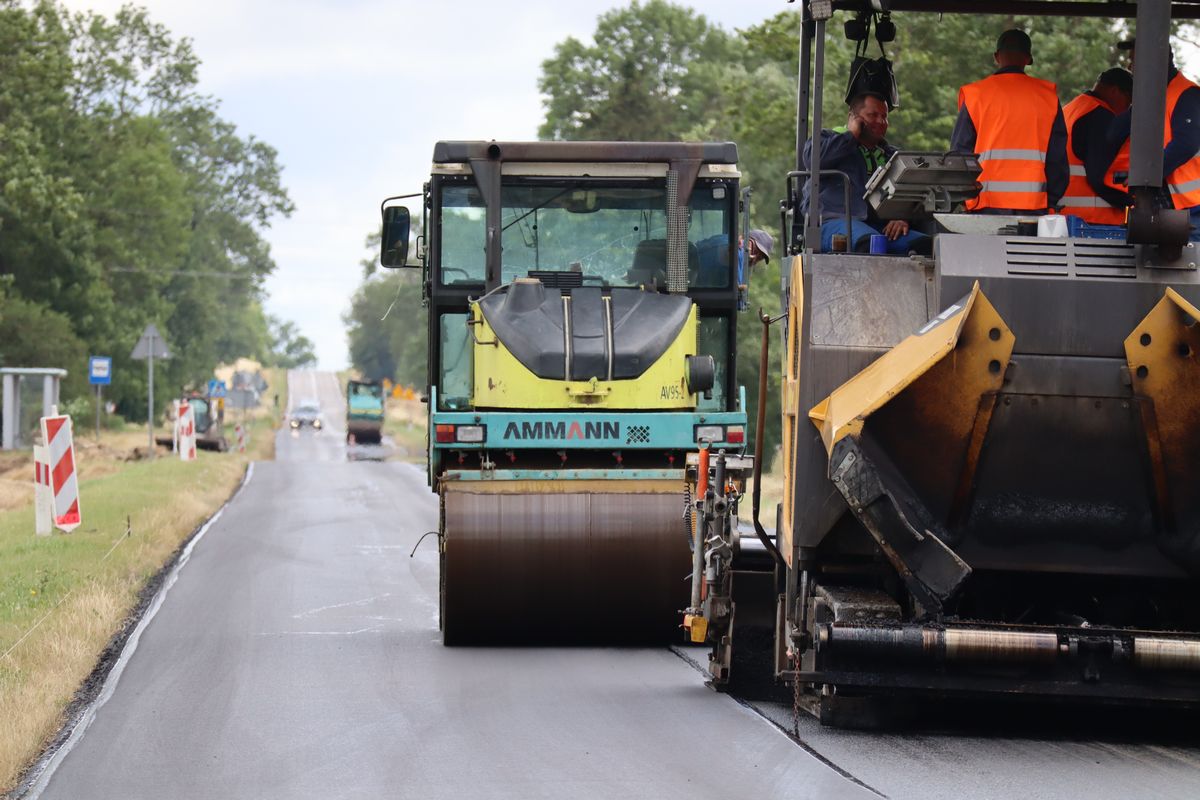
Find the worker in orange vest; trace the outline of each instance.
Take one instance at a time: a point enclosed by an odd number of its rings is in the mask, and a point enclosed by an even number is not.
[[[1066,190],[1069,176],[1066,126],[1054,84],[1025,74],[1025,67],[1033,64],[1030,37],[1022,30],[1012,29],[1001,33],[993,56],[998,69],[990,76],[959,88],[959,112],[951,138],[951,151],[977,154],[982,167],[980,195],[965,204],[968,211],[997,214],[1043,214],[1055,207]]]
[[[1068,158],[1070,173],[1068,188],[1061,201],[1060,213],[1075,215],[1090,223],[1119,225],[1125,223],[1126,210],[1133,200],[1124,187],[1129,167],[1128,140],[1113,142],[1108,135],[1116,117],[1130,107],[1132,92],[1132,75],[1125,69],[1114,67],[1101,73],[1092,89],[1081,94],[1066,105],[1063,110],[1068,132]]]
[[[1168,78],[1163,137],[1163,185],[1169,199],[1164,201],[1164,207],[1189,210],[1191,218],[1191,241],[1200,241],[1200,87],[1180,73],[1173,63],[1173,53],[1168,52]],[[1130,114],[1126,112],[1116,118],[1109,136],[1115,139],[1128,138],[1130,129]],[[1119,42],[1119,49],[1130,51],[1130,68],[1135,69],[1135,39]]]

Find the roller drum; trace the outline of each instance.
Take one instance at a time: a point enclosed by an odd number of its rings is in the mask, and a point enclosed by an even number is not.
[[[687,605],[690,553],[683,520],[684,486],[683,481],[474,481],[444,484],[441,625],[445,644],[670,642],[679,639],[679,612]]]

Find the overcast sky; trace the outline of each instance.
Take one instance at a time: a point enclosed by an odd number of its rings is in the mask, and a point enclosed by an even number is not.
[[[267,312],[292,321],[314,342],[322,369],[341,369],[349,364],[342,316],[360,279],[364,237],[379,226],[379,202],[386,196],[420,191],[428,172],[433,144],[440,139],[534,139],[543,115],[537,85],[541,62],[553,54],[554,45],[568,36],[589,40],[599,14],[629,2],[562,0],[231,0],[145,0],[138,2],[177,37],[190,37],[201,60],[201,90],[220,99],[222,115],[237,126],[240,134],[261,138],[278,150],[285,184],[297,208],[291,218],[277,220],[267,234],[278,271],[267,281]],[[778,12],[798,7],[783,0],[694,0],[683,2],[729,30],[751,26]],[[70,9],[91,9],[109,16],[123,4],[118,0],[66,0]]]

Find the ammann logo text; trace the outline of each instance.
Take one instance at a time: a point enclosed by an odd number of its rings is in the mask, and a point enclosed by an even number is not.
[[[589,439],[621,439],[620,422],[587,422],[582,424],[576,421],[569,424],[562,422],[509,422],[502,438],[506,440],[536,440],[547,439],[552,440]]]

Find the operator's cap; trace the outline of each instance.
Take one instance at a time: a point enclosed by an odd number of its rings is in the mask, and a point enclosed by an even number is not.
[[[1135,51],[1135,37],[1117,42],[1117,47],[1119,50],[1128,51]],[[1168,62],[1174,64],[1173,48],[1168,48]]]
[[[1020,52],[1030,56],[1030,64],[1033,64],[1031,39],[1027,33],[1019,29],[1010,29],[1003,32],[997,40],[996,51],[1007,51]]]
[[[765,231],[760,229],[753,229],[748,232],[747,237],[754,242],[758,250],[763,254],[764,259],[768,264],[770,261],[770,255],[773,248],[774,241],[772,235]]]

